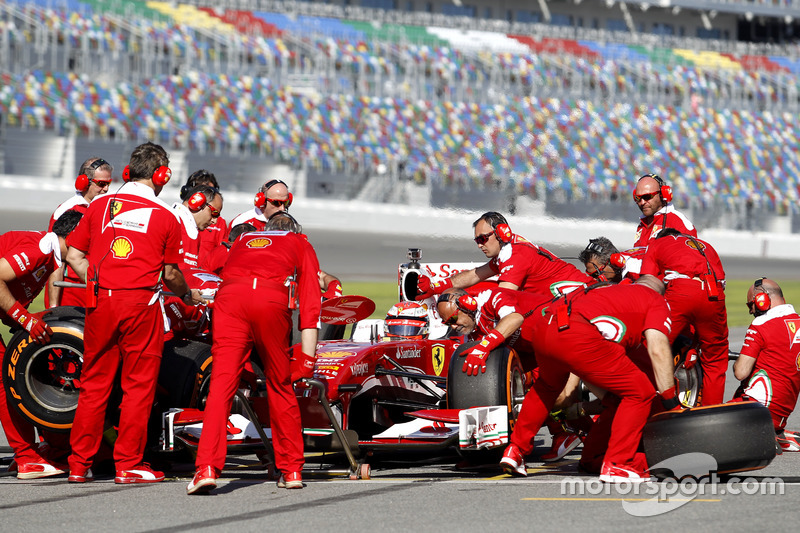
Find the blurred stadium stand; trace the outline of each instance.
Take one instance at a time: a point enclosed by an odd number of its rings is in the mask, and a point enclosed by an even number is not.
[[[148,139],[168,147],[178,174],[205,167],[224,177],[225,189],[248,191],[278,172],[302,174],[306,196],[536,213],[633,220],[637,214],[629,194],[637,175],[655,170],[675,186],[676,202],[701,226],[793,231],[800,229],[797,204],[800,193],[800,48],[791,42],[771,43],[700,37],[732,35],[761,17],[775,17],[788,33],[800,8],[797,1],[672,1],[668,20],[641,2],[622,2],[612,13],[604,2],[581,2],[566,16],[562,1],[524,23],[515,17],[497,18],[282,0],[227,0],[216,4],[93,0],[14,0],[0,4],[0,149],[4,173],[72,179],[78,162],[91,153],[122,162],[133,146]],[[596,24],[585,13],[601,13]]]

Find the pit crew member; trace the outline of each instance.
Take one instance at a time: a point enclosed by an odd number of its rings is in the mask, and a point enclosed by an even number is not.
[[[670,307],[672,322],[671,343],[683,332],[692,337],[687,330],[691,325],[701,348],[699,362],[703,372],[702,405],[718,404],[723,402],[725,380],[728,367],[728,331],[725,301],[725,272],[718,254],[710,244],[694,237],[680,234],[676,229],[668,228],[660,232],[658,237],[650,242],[643,258],[641,273],[656,275],[667,284],[665,297]]]
[[[317,327],[320,311],[318,275],[319,265],[314,249],[300,232],[300,225],[286,212],[270,218],[266,231],[242,234],[232,247],[229,258],[223,270],[223,283],[216,296],[212,353],[214,362],[204,420],[196,461],[196,474],[187,487],[188,495],[207,492],[216,486],[216,480],[224,465],[227,448],[226,427],[233,398],[244,366],[254,346],[264,367],[276,466],[282,472],[278,488],[299,489],[303,488],[301,472],[304,462],[302,432],[299,409],[292,385],[293,381],[312,376],[316,357]],[[295,296],[299,296],[299,324],[301,332],[301,350],[296,359],[290,361],[289,340],[291,329],[291,309],[297,307]],[[292,230],[268,231],[288,227]]]
[[[696,229],[686,216],[671,205],[672,197],[672,190],[661,177],[655,174],[646,174],[640,177],[633,192],[633,200],[642,213],[636,233],[634,247],[647,246],[650,240],[656,237],[663,228],[675,228],[681,233],[697,237]]]
[[[101,441],[107,404],[112,385],[119,369],[123,393],[120,409],[119,429],[113,452],[116,469],[115,483],[150,483],[162,481],[164,475],[142,462],[147,429],[164,342],[164,327],[159,301],[160,279],[172,291],[187,302],[204,303],[198,290],[190,291],[177,264],[180,260],[180,223],[169,206],[156,197],[171,178],[167,153],[161,146],[148,142],[135,148],[123,176],[127,179],[117,192],[92,202],[81,222],[68,239],[67,262],[87,284],[87,301],[81,391],[71,433],[70,482],[80,483],[92,480],[91,465]]]
[[[113,169],[112,165],[100,157],[90,157],[81,166],[75,182],[76,193],[66,201],[59,205],[51,216],[47,230],[51,232],[55,221],[64,213],[69,210],[75,210],[84,213],[94,198],[107,192],[111,182]],[[85,290],[77,288],[66,287],[61,289],[62,293],[59,305],[69,305],[81,307],[85,307]],[[70,267],[65,264],[65,271],[62,279],[68,282],[77,283],[81,281]],[[50,288],[45,294],[45,307],[53,307],[57,305],[50,300]]]
[[[769,409],[772,416],[778,443],[783,451],[800,451],[800,441],[796,433],[785,430],[787,420],[795,408],[800,388],[800,317],[791,304],[786,303],[780,286],[773,280],[763,278],[755,281],[747,292],[747,305],[754,318],[746,333],[740,355],[733,367],[734,375],[743,384],[743,398],[759,401]]]
[[[555,296],[594,281],[592,278],[581,272],[577,268],[557,257],[549,251],[530,242],[512,233],[503,215],[496,212],[486,212],[473,223],[476,244],[490,261],[472,270],[463,271],[433,284],[427,276],[421,275],[419,279],[417,300],[424,299],[440,293],[449,288],[467,288],[498,274],[500,287]]]
[[[45,313],[29,313],[26,308],[40,293],[52,275],[58,273],[67,251],[66,237],[76,226],[84,214],[76,210],[67,210],[53,226],[53,232],[21,231],[11,231],[0,236],[0,319],[13,330],[23,328],[29,332],[32,343],[46,343],[50,338],[52,331],[42,318]],[[8,442],[14,451],[15,468],[19,479],[33,479],[63,474],[67,467],[55,462],[57,453],[56,448],[36,443],[34,427],[9,407],[3,384],[0,379],[0,422]],[[0,338],[0,345],[5,353],[6,346]],[[51,301],[58,305],[57,293]],[[54,435],[47,435],[47,439],[59,438]],[[53,441],[54,446],[63,444]]]
[[[225,219],[219,216],[204,230],[200,232],[200,257],[204,257],[220,244],[225,241],[228,235],[228,228]],[[202,185],[214,188],[218,192],[220,188],[214,173],[204,169],[200,169],[192,173],[180,190],[180,198],[181,202],[186,201],[191,195],[194,188]]]
[[[636,454],[644,425],[651,411],[651,404],[657,394],[650,377],[626,355],[626,349],[636,349],[644,338],[654,375],[665,408],[676,408],[680,405],[676,395],[671,351],[668,338],[670,331],[669,309],[661,293],[664,284],[653,276],[642,276],[635,284],[617,285],[598,285],[570,293],[547,308],[545,312],[533,314],[533,343],[540,371],[525,399],[520,414],[501,462],[505,471],[513,475],[527,476],[524,457],[532,451],[535,436],[565,385],[571,371],[582,379],[615,395],[619,400],[599,478],[607,482],[639,482],[649,479],[646,466]]]
[[[620,253],[610,240],[604,237],[599,237],[594,239],[590,239],[589,243],[585,249],[579,253],[578,260],[585,265],[585,270],[586,274],[600,281],[609,281],[615,283],[621,282],[623,276],[622,269],[614,264],[611,260],[612,255]]]
[[[248,223],[243,223],[235,226],[231,229],[227,239],[219,244],[206,254],[201,253],[200,261],[200,265],[203,269],[218,275],[220,274],[227,258],[232,244],[241,234],[256,231],[256,227]]]
[[[258,231],[264,230],[268,219],[275,213],[288,210],[292,203],[293,197],[284,181],[274,179],[266,182],[255,196],[253,209],[242,213],[236,216],[230,223],[230,229],[239,224],[244,223],[249,223],[255,226]]]
[[[181,222],[181,234],[183,254],[179,267],[199,268],[199,259],[201,255],[202,237],[206,230],[218,220],[223,206],[223,196],[217,189],[205,185],[201,185],[187,191],[185,200],[180,204],[174,204],[173,208]]]

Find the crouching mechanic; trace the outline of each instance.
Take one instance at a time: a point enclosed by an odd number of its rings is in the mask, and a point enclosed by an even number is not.
[[[663,284],[654,276],[644,276],[633,285],[599,285],[570,293],[541,312],[533,315],[533,344],[539,366],[539,375],[525,398],[508,446],[501,461],[503,469],[512,475],[527,476],[524,457],[532,451],[535,436],[567,382],[571,371],[585,381],[603,389],[619,398],[599,479],[608,482],[640,482],[650,479],[642,457],[636,454],[656,391],[648,375],[626,355],[626,350],[638,347],[644,338],[654,375],[665,408],[672,409],[680,406],[676,394],[671,350],[668,339],[670,328],[669,309],[662,295]],[[589,440],[597,429],[593,427]]]
[[[526,293],[502,288],[490,287],[472,297],[462,289],[448,289],[437,298],[437,310],[445,325],[449,326],[455,335],[467,335],[469,339],[480,342],[465,354],[462,371],[473,376],[486,371],[486,363],[490,353],[503,344],[517,351],[524,370],[531,380],[535,380],[538,370],[533,347],[531,316],[553,300],[549,296],[536,293]],[[560,459],[580,444],[580,437],[573,430],[568,431],[552,417],[548,417],[546,422],[553,441],[551,450],[540,457],[546,462]],[[578,429],[587,432],[591,426],[591,418],[581,417],[575,423]],[[564,398],[569,397],[570,390],[565,390]],[[559,404],[558,409],[566,407]],[[578,384],[576,379],[572,384]]]
[[[66,237],[76,226],[84,214],[74,210],[68,210],[54,223],[52,233],[29,231],[11,231],[0,236],[0,307],[3,311],[1,317],[3,322],[14,330],[21,327],[28,331],[33,342],[40,344],[48,342],[53,332],[42,318],[45,313],[29,313],[26,308],[36,298],[50,278],[57,277],[67,252]],[[32,479],[64,474],[67,465],[55,464],[54,450],[48,446],[36,445],[34,427],[9,406],[2,380],[0,380],[0,421],[8,442],[14,451],[14,459],[18,479]],[[0,344],[4,352],[6,347],[0,338]],[[58,306],[58,299],[56,295],[52,300]]]
[[[773,280],[763,278],[755,281],[747,292],[747,304],[750,311],[755,317],[747,331],[740,355],[733,367],[735,378],[742,381],[743,391],[742,399],[756,400],[766,406],[772,415],[777,441],[783,451],[800,451],[800,441],[797,434],[785,430],[787,419],[794,410],[800,389],[800,317],[792,305],[786,303],[780,286]]]
[[[233,398],[246,362],[254,346],[264,368],[276,467],[282,472],[278,488],[299,489],[303,488],[301,472],[304,463],[302,431],[299,407],[291,384],[298,379],[312,376],[316,358],[317,326],[320,313],[319,265],[314,249],[302,234],[300,225],[286,212],[271,218],[264,232],[244,233],[233,245],[222,273],[223,282],[216,296],[212,351],[213,361],[210,387],[196,461],[196,474],[187,487],[188,495],[207,492],[216,487],[216,480],[224,466],[227,449],[226,428]],[[291,310],[297,307],[296,294],[299,300],[302,357],[290,361],[289,344],[292,325]]]

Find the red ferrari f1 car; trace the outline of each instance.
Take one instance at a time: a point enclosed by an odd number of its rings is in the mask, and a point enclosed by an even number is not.
[[[375,306],[362,297],[344,297],[325,306],[328,322],[337,325],[353,323],[351,337],[319,341],[314,379],[297,384],[295,389],[301,410],[307,451],[342,451],[348,458],[350,477],[368,477],[370,467],[360,462],[370,451],[420,451],[456,448],[467,454],[490,448],[502,451],[526,393],[526,376],[516,351],[503,346],[490,354],[486,372],[472,377],[460,371],[459,355],[471,346],[460,338],[451,338],[428,301],[429,334],[423,338],[383,337],[384,321],[364,318]],[[83,348],[83,309],[64,307],[53,310],[45,319],[56,334],[47,345],[32,344],[25,330],[15,333],[3,359],[3,380],[11,407],[36,426],[53,431],[69,432],[77,404]],[[196,449],[202,428],[203,409],[213,363],[209,340],[202,335],[194,338],[174,338],[165,345],[147,449],[152,453],[170,455]],[[270,433],[263,374],[254,356],[242,379],[229,423],[229,454],[269,453]],[[719,470],[762,468],[774,457],[774,434],[769,445],[765,436],[772,429],[769,414],[755,406],[729,408],[723,413],[702,412],[714,416],[715,423],[736,425],[743,440],[749,435],[760,435],[758,443],[744,453],[735,453]],[[662,455],[672,449],[714,451],[720,440],[696,438],[706,430],[700,411],[688,410],[678,414],[669,413],[651,425],[645,439],[653,453]],[[420,251],[411,249],[408,263],[400,265],[398,273],[399,301],[414,300],[418,275],[423,272],[436,280],[476,264],[420,264]],[[696,369],[685,370],[679,357],[677,375],[685,405],[696,401],[701,379]],[[108,411],[108,434],[113,436],[116,409],[112,405]],[[680,425],[680,446],[676,447],[672,431]]]

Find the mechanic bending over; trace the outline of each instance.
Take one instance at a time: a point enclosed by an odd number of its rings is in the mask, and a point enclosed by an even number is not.
[[[486,212],[473,223],[476,243],[489,261],[483,265],[473,269],[461,272],[433,284],[427,276],[421,275],[419,279],[417,300],[421,300],[440,293],[449,288],[467,288],[498,274],[500,287],[555,296],[592,282],[592,278],[548,251],[511,232],[504,216],[496,212]]]
[[[183,256],[178,267],[186,267],[195,269],[199,268],[200,259],[203,255],[202,244],[206,230],[212,226],[219,219],[223,206],[223,198],[218,189],[204,185],[200,185],[186,191],[186,197],[182,203],[173,204],[172,208],[180,221]]]
[[[164,325],[159,300],[161,280],[187,303],[205,303],[198,290],[190,290],[179,268],[181,244],[179,223],[173,211],[157,197],[171,177],[168,155],[161,146],[149,142],[134,148],[124,173],[125,183],[115,192],[93,201],[80,224],[68,238],[67,262],[87,284],[87,301],[86,315],[81,389],[70,438],[72,453],[69,458],[70,482],[81,483],[93,480],[91,465],[102,439],[106,410],[112,385],[119,369],[123,394],[120,409],[119,433],[114,445],[115,483],[150,483],[163,481],[164,475],[142,462],[149,416],[153,402],[164,342]]]
[[[735,377],[742,382],[735,397],[745,400],[754,400],[766,405],[772,416],[778,444],[782,451],[800,452],[800,435],[785,429],[786,422],[794,409],[800,392],[800,317],[791,304],[786,303],[780,286],[773,280],[762,278],[755,281],[747,293],[747,304],[750,314],[755,316],[746,333],[740,355],[733,367]]]
[[[242,234],[233,245],[222,273],[224,281],[216,296],[212,348],[213,364],[209,391],[196,461],[196,474],[187,487],[187,494],[205,493],[216,487],[216,480],[224,466],[227,449],[227,422],[242,370],[254,346],[262,363],[265,376],[276,468],[282,472],[278,488],[303,489],[301,470],[304,464],[304,454],[300,414],[292,383],[299,379],[312,377],[316,358],[317,328],[320,312],[319,266],[315,251],[302,233],[302,228],[287,212],[272,216],[266,227],[268,233],[257,232]],[[296,359],[289,359],[289,341],[291,330],[291,310],[298,307],[301,336],[300,351],[295,351]]]
[[[637,184],[633,192],[633,200],[642,213],[636,232],[636,236],[633,247],[647,246],[650,240],[656,237],[661,230],[667,228],[673,228],[682,233],[697,237],[696,229],[686,216],[671,205],[672,197],[672,188],[664,182],[662,178],[655,174],[645,174],[638,179]]]
[[[227,239],[214,248],[208,254],[201,254],[200,261],[201,268],[212,273],[219,275],[221,272],[232,244],[241,234],[249,232],[256,231],[256,227],[248,223],[243,223],[232,227]]]
[[[31,231],[11,231],[0,236],[0,307],[3,311],[0,317],[5,324],[11,326],[13,331],[21,327],[28,331],[33,342],[39,344],[48,343],[53,332],[43,319],[48,311],[29,313],[26,308],[38,295],[47,283],[51,293],[50,302],[55,306],[59,305],[59,290],[51,283],[61,279],[62,262],[67,253],[66,236],[72,232],[84,214],[76,210],[69,210],[60,215],[50,233]],[[44,433],[52,446],[45,443],[36,444],[34,427],[9,406],[4,385],[0,379],[0,421],[7,440],[14,451],[14,462],[9,467],[9,471],[16,469],[18,479],[33,479],[64,474],[68,466],[56,462],[59,454],[67,455],[68,445],[63,435]],[[6,346],[0,338],[0,345],[5,353]]]
[[[85,213],[90,203],[94,198],[107,192],[111,182],[113,169],[110,163],[99,157],[90,157],[81,165],[75,183],[75,194],[56,208],[50,219],[47,231],[51,231],[56,220],[64,213],[69,210],[74,210]],[[85,289],[68,287],[62,289],[60,305],[70,306],[85,307]],[[65,263],[63,280],[74,283],[82,282]],[[50,287],[45,294],[45,307],[56,307],[49,299]]]
[[[200,243],[199,247],[200,251],[200,258],[204,257],[220,244],[225,241],[229,233],[226,221],[221,216],[217,216],[208,227],[201,231],[199,237]],[[205,186],[213,188],[218,194],[220,191],[218,181],[214,173],[204,169],[200,169],[192,173],[180,190],[180,199],[182,203],[190,198],[194,193],[196,188],[200,186]],[[217,211],[222,210],[221,205]]]
[[[532,316],[553,300],[544,294],[524,292],[496,287],[489,287],[473,297],[462,289],[449,288],[438,297],[436,308],[445,325],[449,326],[455,335],[466,335],[469,340],[479,341],[477,345],[468,351],[461,369],[464,373],[475,376],[486,371],[486,362],[491,352],[504,344],[515,349],[520,358],[527,379],[533,381],[539,373],[533,347]],[[572,422],[578,432],[568,428],[549,416],[546,422],[553,439],[552,449],[539,458],[544,461],[555,461],[560,459],[580,444],[580,436],[591,430],[592,418],[584,416]],[[567,407],[572,392],[579,382],[576,377],[566,387],[554,406],[555,411]]]
[[[710,244],[694,237],[679,233],[676,229],[668,228],[661,231],[657,238],[651,239],[643,258],[641,273],[655,275],[667,283],[665,297],[670,308],[672,323],[671,344],[682,333],[692,338],[692,333],[687,331],[691,326],[701,348],[699,362],[703,372],[701,399],[702,406],[723,403],[729,351],[727,317],[725,302],[725,272],[718,254]]]
[[[643,429],[657,394],[652,382],[657,384],[663,407],[669,409],[681,407],[676,395],[672,355],[668,339],[670,331],[669,309],[663,297],[663,283],[653,276],[643,276],[634,284],[619,285],[601,284],[571,292],[547,307],[544,313],[533,313],[533,346],[539,366],[539,374],[525,398],[520,414],[501,462],[505,471],[513,475],[527,476],[524,457],[531,452],[536,434],[552,408],[572,372],[588,383],[608,391],[603,398],[606,408],[591,430],[585,442],[580,465],[588,471],[599,471],[601,481],[639,483],[649,478],[644,454],[637,453]],[[638,349],[644,339],[647,346],[647,360],[635,363],[627,352]]]

